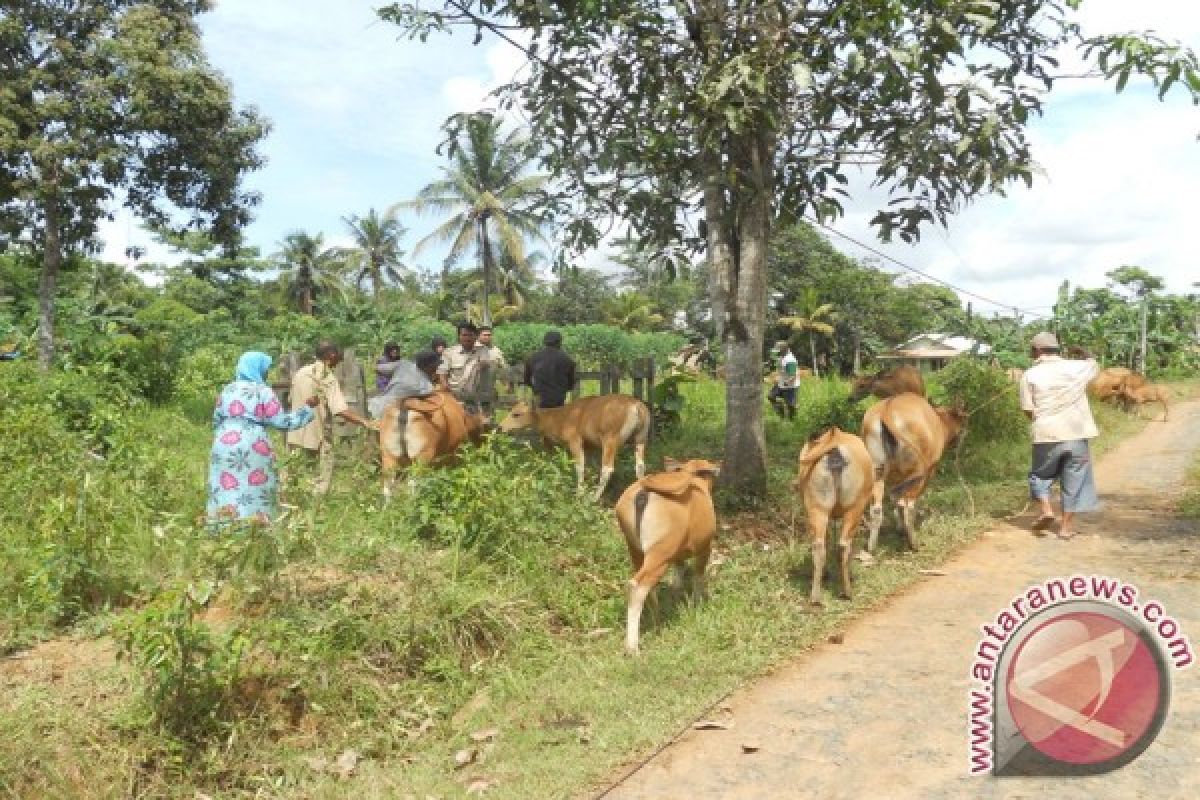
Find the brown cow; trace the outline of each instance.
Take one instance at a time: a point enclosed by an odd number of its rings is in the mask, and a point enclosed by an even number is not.
[[[874,552],[882,523],[884,488],[889,487],[898,507],[907,543],[912,550],[917,550],[915,534],[915,505],[933,476],[945,449],[955,442],[964,430],[967,414],[959,409],[933,408],[924,397],[911,393],[905,393],[880,401],[866,411],[862,428],[864,441],[875,467],[875,481],[870,519],[870,535],[867,546],[868,552]]]
[[[1089,384],[1088,391],[1095,399],[1103,401],[1114,401],[1123,408],[1128,408],[1127,399],[1124,395],[1127,390],[1139,389],[1147,385],[1147,381],[1144,376],[1129,369],[1121,367],[1110,367],[1101,370]]]
[[[642,478],[627,488],[616,504],[615,513],[625,538],[635,573],[630,581],[627,614],[626,650],[634,655],[638,652],[640,618],[645,601],[670,564],[681,569],[689,558],[693,559],[692,590],[694,602],[702,599],[705,593],[705,573],[716,528],[716,519],[711,494],[713,483],[720,470],[720,464],[701,460],[693,460],[681,463],[665,457],[664,466],[667,471]]]
[[[1127,386],[1122,389],[1121,396],[1126,405],[1137,409],[1138,416],[1141,416],[1140,406],[1150,402],[1159,402],[1163,407],[1164,415],[1162,421],[1168,421],[1168,401],[1169,391],[1165,386],[1154,384],[1147,384],[1143,386],[1131,388]]]
[[[909,392],[925,397],[925,386],[920,370],[911,366],[898,366],[871,376],[859,376],[854,379],[851,395],[851,400],[858,401],[869,395],[873,395],[879,398],[886,398]]]
[[[543,436],[566,446],[575,459],[579,490],[583,490],[585,473],[585,448],[600,448],[602,461],[600,482],[593,499],[599,500],[612,476],[617,452],[621,446],[632,438],[635,445],[635,466],[637,478],[645,475],[645,450],[652,418],[647,406],[637,398],[623,395],[604,395],[580,398],[560,408],[540,409],[522,402],[515,405],[501,423],[500,429],[507,432],[533,429]]]
[[[867,507],[871,500],[874,482],[874,466],[867,448],[859,437],[833,427],[825,432],[810,438],[800,453],[797,476],[794,487],[801,493],[807,518],[812,550],[813,575],[810,601],[815,605],[821,605],[821,587],[826,555],[826,533],[830,522],[840,519],[839,554],[841,577],[841,598],[851,598],[850,563],[854,538]]]
[[[448,389],[440,389],[428,396],[404,398],[386,409],[380,421],[380,434],[383,492],[389,498],[397,467],[406,467],[414,462],[425,464],[443,463],[451,459],[460,446],[467,441],[478,442],[483,429],[484,419],[482,415],[470,415]]]

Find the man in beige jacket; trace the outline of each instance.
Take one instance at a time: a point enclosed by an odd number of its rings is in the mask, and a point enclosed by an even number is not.
[[[331,484],[334,465],[333,452],[333,417],[339,417],[345,421],[372,429],[377,429],[377,424],[364,418],[348,407],[334,370],[342,359],[342,350],[331,341],[321,341],[316,348],[316,361],[296,371],[292,376],[290,396],[293,410],[304,404],[305,399],[316,395],[321,401],[315,408],[315,417],[306,427],[287,433],[288,450],[302,450],[317,461],[317,478],[314,485],[314,493],[320,495],[327,493]]]

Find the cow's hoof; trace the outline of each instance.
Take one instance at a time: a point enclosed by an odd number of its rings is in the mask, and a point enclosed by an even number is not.
[[[810,598],[809,602],[809,606],[815,610],[824,610],[825,604],[823,600],[819,598]]]
[[[861,563],[868,566],[873,565],[877,559],[868,551],[864,550],[855,554],[854,558]]]

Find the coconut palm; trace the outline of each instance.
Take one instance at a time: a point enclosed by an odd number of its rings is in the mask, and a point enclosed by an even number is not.
[[[297,231],[286,235],[273,259],[280,272],[279,278],[290,296],[294,298],[301,313],[313,315],[315,297],[321,292],[341,292],[345,267],[344,255],[338,248],[325,248],[323,234],[311,235],[301,231]]]
[[[528,173],[533,164],[527,135],[519,128],[502,135],[500,121],[491,115],[478,114],[469,117],[451,151],[452,166],[443,168],[444,178],[424,187],[414,200],[398,204],[392,209],[407,208],[420,213],[449,214],[448,218],[415,246],[415,256],[434,243],[451,243],[446,263],[454,263],[473,250],[483,271],[482,323],[491,325],[490,292],[494,284],[497,262],[506,258],[522,269],[527,266],[525,238],[540,238],[544,220],[536,206],[549,176]]]
[[[833,304],[820,302],[817,291],[811,287],[803,291],[799,298],[799,314],[794,316],[785,316],[780,318],[779,322],[792,328],[793,331],[808,333],[813,372],[814,376],[820,377],[815,346],[815,336],[818,334],[829,337],[834,333],[835,308]]]
[[[404,278],[404,268],[402,264],[403,250],[400,243],[407,230],[398,220],[394,210],[390,210],[381,215],[372,208],[365,217],[354,215],[342,218],[354,240],[354,245],[343,250],[356,286],[360,289],[365,281],[370,281],[374,298],[378,303],[382,289],[387,282],[398,283]]]
[[[658,327],[663,323],[663,316],[657,312],[652,299],[637,291],[627,291],[605,302],[604,308],[608,323],[629,332],[647,331]]]

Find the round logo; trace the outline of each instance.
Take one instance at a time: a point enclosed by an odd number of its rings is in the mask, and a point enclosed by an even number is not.
[[[1004,690],[1013,723],[1027,743],[1048,758],[1087,772],[1107,771],[1134,760],[1154,740],[1165,718],[1169,699],[1169,678],[1159,649],[1134,619],[1115,609],[1098,610],[1092,605],[1087,611],[1067,606],[1036,622],[1031,632],[1023,638],[1003,674]]]

